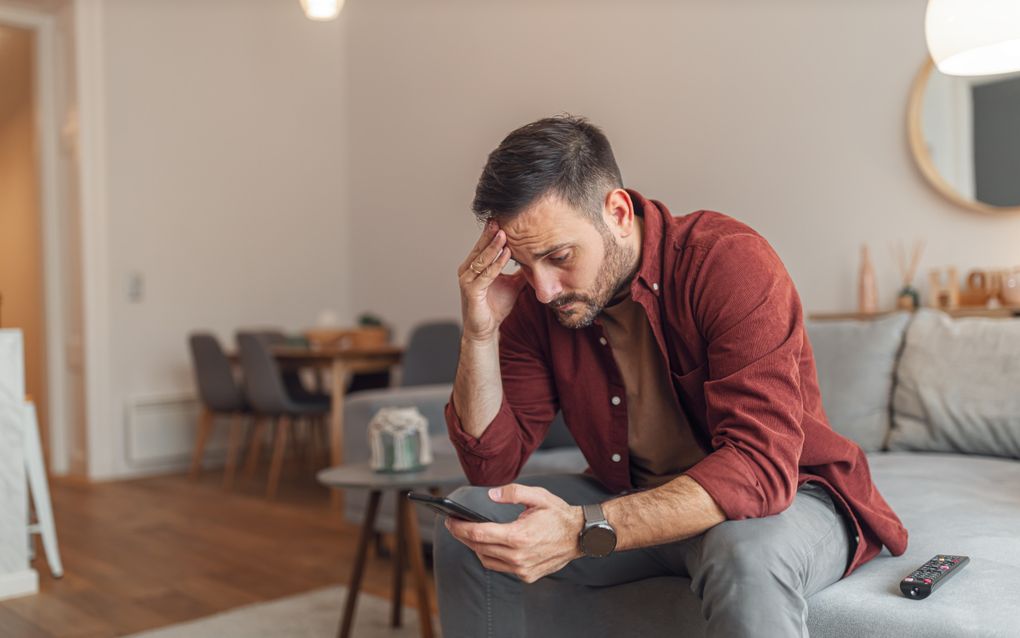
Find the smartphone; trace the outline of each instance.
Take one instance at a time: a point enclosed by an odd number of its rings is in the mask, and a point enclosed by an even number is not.
[[[445,497],[439,497],[423,493],[409,492],[408,499],[414,502],[428,507],[441,514],[453,517],[462,520],[470,522],[496,522],[491,519]]]

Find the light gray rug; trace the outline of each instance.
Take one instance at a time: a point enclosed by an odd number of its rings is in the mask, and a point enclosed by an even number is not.
[[[330,587],[278,600],[246,606],[197,620],[136,634],[129,638],[331,638],[336,635],[346,590],[342,587]],[[390,601],[361,592],[358,598],[358,605],[352,634],[357,638],[415,638],[420,635],[417,610],[405,607],[403,614],[403,627],[395,630],[389,626]],[[433,624],[438,636],[438,619],[434,618]]]

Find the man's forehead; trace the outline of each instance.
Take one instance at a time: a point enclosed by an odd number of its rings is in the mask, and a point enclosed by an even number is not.
[[[579,233],[577,219],[566,219],[551,215],[538,215],[526,217],[522,214],[502,227],[507,236],[507,243],[514,259],[538,259],[576,242]]]
[[[531,245],[537,242],[547,242],[554,241],[567,235],[574,235],[588,221],[572,207],[558,198],[546,197],[533,204],[510,220],[499,225],[506,232],[510,245]]]

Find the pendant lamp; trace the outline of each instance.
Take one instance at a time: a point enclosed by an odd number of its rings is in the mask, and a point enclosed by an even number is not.
[[[1020,0],[928,0],[925,29],[928,48],[937,68],[946,75],[965,76],[975,76],[999,74],[1020,71]]]

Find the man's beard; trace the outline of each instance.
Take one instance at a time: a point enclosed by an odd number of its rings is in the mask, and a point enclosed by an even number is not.
[[[629,284],[636,272],[638,263],[633,259],[634,250],[619,246],[606,228],[599,231],[603,238],[605,256],[592,289],[584,293],[569,293],[561,295],[547,304],[553,311],[560,324],[567,328],[580,329],[589,327],[606,306]],[[576,306],[568,310],[561,309],[573,301]]]

